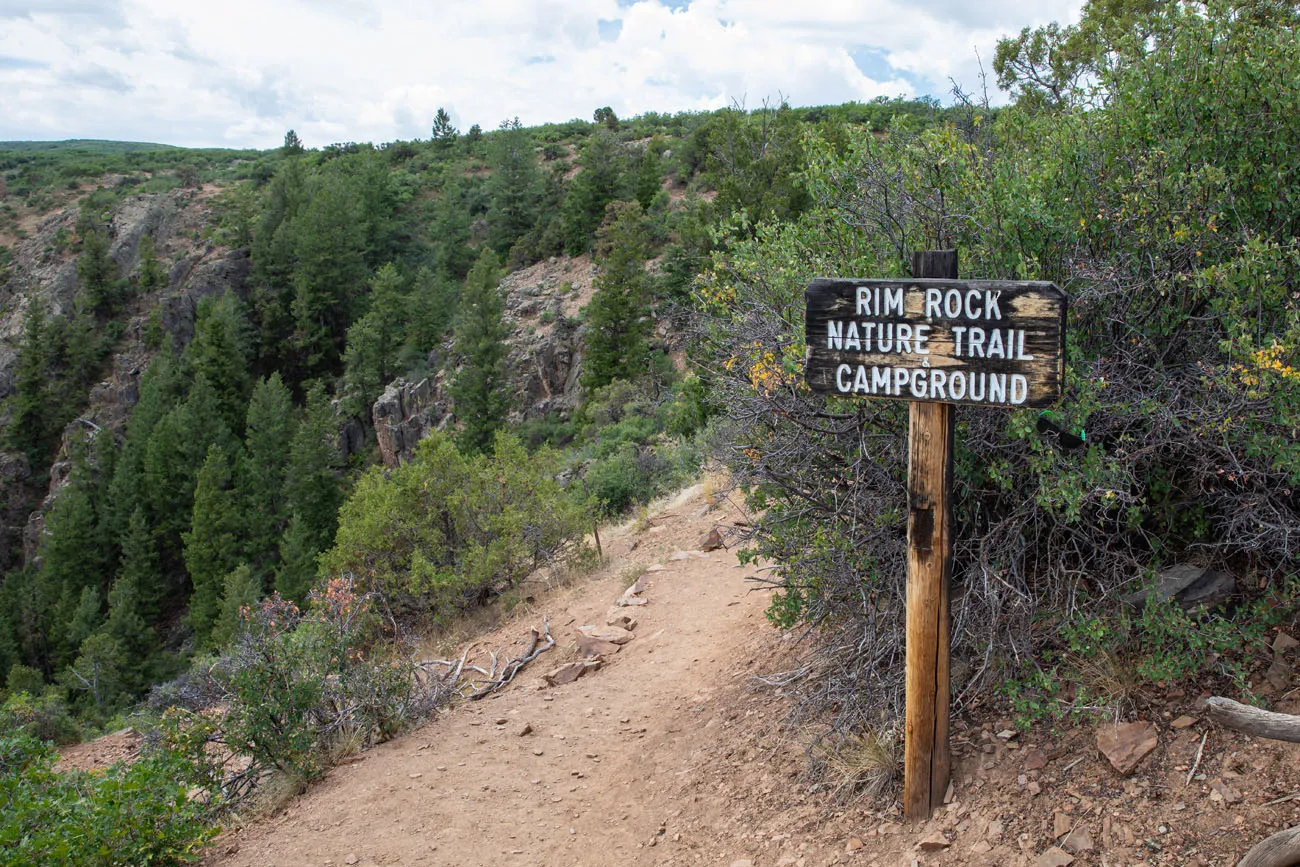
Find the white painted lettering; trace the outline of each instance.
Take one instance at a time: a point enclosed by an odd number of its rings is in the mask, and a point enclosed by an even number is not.
[[[941,306],[942,293],[940,289],[931,287],[926,289],[924,306],[925,310],[925,316],[929,319],[937,318],[941,316],[940,304]]]
[[[999,303],[1000,303],[1001,290],[985,290],[985,296],[984,311],[986,319],[1002,319]]]
[[[969,383],[969,396],[971,401],[976,402],[983,402],[985,399],[987,382],[985,374],[978,372],[972,372]]]
[[[911,354],[912,352],[912,326],[908,324],[899,324],[896,328],[896,334],[897,352]]]
[[[922,369],[916,369],[911,371],[911,377],[909,389],[913,397],[923,399],[927,397],[927,391],[928,379],[926,375],[926,371]]]
[[[872,369],[872,378],[871,393],[891,393],[889,388],[890,384],[890,368],[873,366]]]
[[[982,318],[983,314],[982,308],[977,305],[973,305],[973,302],[977,302],[981,300],[981,293],[977,290],[969,290],[966,292],[964,308],[966,318],[973,320]]]
[[[947,400],[946,387],[947,373],[942,370],[930,370],[930,378],[929,391],[932,399],[941,400]]]
[[[897,396],[902,396],[903,390],[907,385],[909,377],[909,371],[904,368],[894,368],[892,372],[892,384],[893,388],[890,394]]]
[[[856,321],[850,321],[845,334],[844,345],[844,350],[862,350],[861,342],[859,338],[858,325]]]
[[[863,326],[864,336],[863,334],[864,344],[863,351],[868,352],[872,352],[872,333],[877,327],[877,323],[873,322],[866,322]]]
[[[892,323],[878,324],[878,351],[881,353],[888,353],[894,351],[894,326]]]
[[[985,333],[983,329],[978,327],[971,327],[969,330],[969,356],[984,358],[984,349]]]
[[[965,326],[955,326],[951,329],[953,334],[955,343],[954,348],[954,357],[961,357],[963,353],[963,337],[967,329]]]
[[[883,316],[895,315],[900,316],[904,315],[903,292],[903,287],[889,287],[885,289],[884,309]]]
[[[957,401],[964,399],[967,391],[967,378],[965,373],[961,371],[954,371],[949,378],[949,390],[952,400]]]
[[[837,388],[841,393],[848,392],[851,386],[846,376],[852,372],[850,365],[842,364],[837,367],[836,372],[836,384]]]
[[[841,349],[843,344],[843,322],[828,320],[827,325],[827,349]]]
[[[1026,403],[1028,391],[1027,379],[1024,375],[1018,374],[1012,374],[1010,383],[1011,395],[1010,402],[1016,405]]]
[[[866,374],[865,366],[858,364],[853,388],[854,392],[870,393],[870,389]]]
[[[988,376],[988,399],[990,403],[1006,403],[1007,376],[1005,373],[990,373]]]
[[[961,316],[962,310],[962,300],[960,290],[950,289],[944,294],[944,312],[948,318],[957,318]]]
[[[871,288],[859,286],[856,291],[856,311],[857,315],[873,315],[870,308],[871,294]]]
[[[1005,353],[1003,344],[1002,331],[999,329],[990,329],[988,336],[988,342],[986,352],[986,358],[1005,358]]]
[[[915,341],[915,354],[926,355],[930,354],[927,344],[932,326],[926,325],[916,325],[913,330],[913,334]]]
[[[1019,360],[1025,360],[1030,361],[1034,360],[1034,356],[1026,353],[1024,348],[1025,334],[1024,330],[1017,331],[1017,347],[1016,358]]]

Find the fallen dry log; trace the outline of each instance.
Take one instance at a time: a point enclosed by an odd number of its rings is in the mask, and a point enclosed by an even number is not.
[[[1224,727],[1252,735],[1277,740],[1300,743],[1300,716],[1270,712],[1221,697],[1213,697],[1206,700],[1205,709],[1208,717]]]
[[[1300,864],[1300,825],[1276,833],[1257,844],[1238,862],[1237,867],[1293,867]]]
[[[1222,697],[1211,697],[1204,703],[1206,715],[1212,720],[1227,728],[1255,736],[1290,742],[1300,742],[1300,716],[1266,711]],[[1297,867],[1300,863],[1300,825],[1277,832],[1252,847],[1238,863],[1236,867]]]
[[[416,665],[418,670],[437,678],[443,690],[456,690],[461,697],[472,701],[481,699],[509,684],[524,667],[543,653],[555,647],[555,641],[550,632],[549,621],[545,621],[541,629],[534,627],[530,629],[530,636],[522,653],[503,662],[498,652],[489,652],[486,667],[469,663],[469,657],[475,645],[468,646],[460,658],[452,660],[426,660]],[[483,678],[460,684],[460,678],[467,672],[475,672]],[[439,676],[432,673],[438,669],[446,669],[446,673]]]

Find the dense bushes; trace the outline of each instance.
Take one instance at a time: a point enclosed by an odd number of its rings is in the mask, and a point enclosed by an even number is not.
[[[578,545],[585,527],[580,506],[555,482],[556,457],[546,449],[530,455],[516,438],[498,433],[492,455],[462,455],[447,436],[437,433],[419,443],[414,461],[391,471],[376,467],[364,475],[341,510],[336,544],[320,558],[324,574],[353,574],[363,589],[378,591],[396,608],[444,619],[518,582],[530,572]]]
[[[23,728],[0,732],[0,847],[0,866],[21,867],[38,864],[66,864],[81,867],[135,867],[142,864],[170,865],[195,860],[203,844],[215,833],[205,805],[187,794],[194,780],[193,766],[183,758],[165,751],[155,752],[130,765],[117,764],[100,773],[73,771],[59,774],[53,770],[54,750]]]
[[[1300,307],[1300,201],[1286,192],[1300,167],[1297,131],[1276,108],[1300,101],[1300,48],[1288,24],[1213,4],[1199,11],[1161,6],[1149,17],[1150,44],[1101,44],[1082,97],[1091,108],[1016,106],[995,116],[974,105],[961,125],[811,144],[805,182],[816,206],[797,222],[762,227],[750,241],[746,225],[698,288],[713,358],[709,372],[730,421],[719,445],[737,478],[767,515],[756,533],[756,551],[782,565],[773,616],[784,625],[805,620],[844,631],[831,645],[858,648],[830,659],[834,675],[817,681],[846,717],[901,703],[906,421],[902,403],[817,398],[802,384],[804,286],[815,276],[902,276],[915,249],[958,248],[963,278],[1056,279],[1071,295],[1065,396],[1051,412],[1056,425],[1087,437],[1074,449],[1039,429],[1036,412],[960,408],[957,415],[954,653],[968,695],[1044,645],[1034,615],[1049,609],[1076,610],[1083,596],[1105,607],[1120,586],[1141,582],[1154,569],[1187,559],[1277,583],[1292,569],[1300,533],[1300,450],[1294,433],[1300,423]]]

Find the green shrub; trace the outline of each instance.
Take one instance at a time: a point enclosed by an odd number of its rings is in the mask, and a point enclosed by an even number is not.
[[[419,443],[414,461],[392,471],[376,468],[362,477],[341,511],[335,546],[320,558],[325,575],[355,574],[361,589],[377,591],[399,609],[445,619],[515,584],[536,568],[578,547],[586,525],[581,508],[553,479],[558,469],[555,455],[545,449],[530,455],[517,438],[498,434],[492,456],[462,455],[447,436],[436,434]]]
[[[188,797],[194,767],[181,757],[161,750],[148,755],[133,764],[117,764],[98,774],[77,771],[61,774],[53,771],[54,751],[27,732],[0,732],[0,839],[0,867],[67,864],[82,867],[133,867],[144,864],[171,865],[194,861],[205,842],[216,832],[208,816],[208,806]]]
[[[11,695],[0,708],[0,731],[25,731],[42,741],[64,744],[76,742],[81,736],[80,728],[72,716],[65,701],[56,689],[50,688],[37,697],[26,691],[20,691]]]
[[[360,594],[351,579],[339,577],[313,592],[306,612],[275,594],[247,611],[245,624],[233,646],[213,667],[213,677],[222,688],[227,711],[223,724],[224,742],[262,767],[273,767],[304,783],[319,775],[329,765],[331,743],[345,732],[356,734],[363,746],[387,740],[431,711],[442,698],[436,684],[418,683],[409,659],[401,647],[380,648],[373,641],[376,625],[371,596]]]

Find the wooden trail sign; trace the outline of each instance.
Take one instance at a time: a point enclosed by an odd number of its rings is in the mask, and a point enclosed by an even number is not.
[[[950,777],[949,724],[949,582],[952,534],[953,404],[1035,408],[1058,400],[1064,373],[1066,295],[1051,282],[958,281],[957,252],[952,250],[915,252],[912,279],[817,279],[807,289],[805,380],[813,391],[847,396],[909,399],[908,539],[906,613],[905,817],[909,820],[927,819],[945,796]]]
[[[1057,400],[1063,375],[1066,296],[1053,283],[910,278],[895,280],[817,279],[806,290],[806,381],[814,391],[837,394],[991,406],[1045,406]]]

